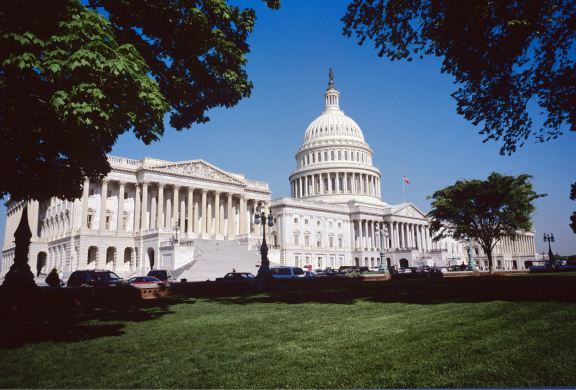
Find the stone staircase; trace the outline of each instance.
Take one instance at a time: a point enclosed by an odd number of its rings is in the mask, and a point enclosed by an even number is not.
[[[171,272],[174,281],[175,280],[179,280],[181,275],[185,272],[189,270],[198,260],[194,260],[192,261],[181,268],[178,269]]]
[[[234,269],[238,272],[249,272],[256,275],[258,270],[256,265],[260,263],[260,256],[257,251],[248,250],[248,245],[238,245],[238,241],[208,240],[201,240],[195,239],[195,246],[204,253],[204,259],[199,259],[190,264],[189,268],[183,271],[177,278],[179,280],[184,278],[190,281],[199,281],[214,280],[219,277],[222,277]],[[270,266],[280,266],[276,263],[270,262]]]

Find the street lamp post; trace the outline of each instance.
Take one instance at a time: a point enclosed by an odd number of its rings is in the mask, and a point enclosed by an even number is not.
[[[473,254],[471,244],[471,237],[469,237],[469,249],[468,254],[469,262],[467,268],[468,271],[473,271],[477,270],[475,262],[473,260]]]
[[[268,248],[266,242],[266,235],[265,231],[266,223],[266,215],[262,210],[261,214],[256,211],[254,223],[257,225],[262,223],[263,227],[263,239],[262,244],[260,248],[261,256],[261,264],[258,271],[257,278],[268,278],[272,276],[271,271],[269,266],[268,253]],[[268,217],[268,226],[271,227],[273,226],[273,217],[271,211]]]
[[[172,229],[174,230],[176,234],[176,238],[175,239],[174,244],[178,244],[178,233],[180,230],[179,222],[177,221]]]
[[[553,264],[553,251],[552,253],[550,242],[555,242],[555,240],[553,234],[547,235],[548,234],[544,233],[544,242],[548,242],[549,244],[549,253],[548,251],[550,266],[554,265]]]
[[[384,241],[384,237],[389,235],[388,234],[388,230],[386,226],[384,226],[383,229],[378,229],[378,227],[376,227],[375,232],[377,234],[380,232],[381,243],[380,256],[381,261],[378,272],[380,273],[384,273],[385,275],[389,275],[389,271],[387,267],[385,256]]]

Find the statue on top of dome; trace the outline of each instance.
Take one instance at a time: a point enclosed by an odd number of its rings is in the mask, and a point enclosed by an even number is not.
[[[329,68],[329,78],[330,76],[329,86],[328,90],[334,90],[334,84],[333,80],[334,76],[331,68]]]

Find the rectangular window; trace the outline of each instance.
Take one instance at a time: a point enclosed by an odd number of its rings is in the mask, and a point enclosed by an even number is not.
[[[327,161],[328,159],[328,152],[325,152],[324,155],[324,160]]]
[[[336,183],[335,185],[335,178],[331,178],[332,184],[332,191],[334,192],[336,190],[335,187]]]
[[[332,228],[333,227],[333,223],[331,222],[329,222],[329,227]]]
[[[305,225],[308,225],[308,219],[305,219],[305,223],[304,221]]]
[[[334,161],[335,159],[335,154],[333,150],[331,153],[331,160]]]
[[[309,236],[305,236],[305,246],[308,246],[306,247],[310,246],[309,241]]]
[[[298,267],[300,266],[299,261],[299,256],[295,256],[295,266]]]
[[[327,178],[324,180],[325,184],[325,190],[327,193],[328,189],[328,180]]]
[[[339,191],[343,191],[343,182],[342,178],[339,178]]]
[[[294,223],[298,223],[298,218],[294,218]]]
[[[341,151],[338,151],[338,160],[341,160]]]
[[[329,242],[330,240],[330,246],[332,249],[333,245],[333,237],[330,237]]]
[[[127,192],[124,193],[124,198],[125,200],[128,199],[129,195],[129,193]]]
[[[298,238],[299,238],[297,234],[294,236],[294,243],[295,245],[299,245],[299,241]]]
[[[338,244],[339,248],[342,248],[342,238],[338,238]]]
[[[307,164],[310,164],[310,160],[309,155],[305,157],[307,157]]]
[[[321,153],[318,153],[318,162],[319,162],[323,161],[321,159]]]
[[[315,163],[315,154],[313,154],[312,157],[312,162]]]
[[[89,188],[89,196],[94,196],[94,188]]]
[[[338,228],[341,228],[341,223],[338,223]]]

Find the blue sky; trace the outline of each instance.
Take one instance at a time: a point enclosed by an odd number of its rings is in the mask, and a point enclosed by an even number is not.
[[[558,139],[537,145],[532,138],[512,156],[499,156],[500,142],[483,142],[480,129],[456,114],[456,103],[449,95],[457,89],[452,77],[440,73],[441,59],[431,57],[411,62],[390,60],[378,57],[371,41],[359,47],[356,39],[342,36],[342,21],[348,1],[286,1],[280,11],[271,11],[258,1],[231,2],[239,7],[254,7],[259,17],[249,41],[251,48],[246,69],[254,87],[252,96],[230,109],[215,109],[209,112],[210,123],[179,132],[168,128],[162,141],[147,147],[131,134],[121,136],[111,155],[137,159],[147,156],[172,161],[202,159],[226,171],[244,174],[249,179],[269,182],[273,198],[290,196],[289,175],[296,166],[294,156],[303,139],[306,128],[324,109],[323,94],[328,85],[328,69],[332,67],[336,89],[340,92],[340,108],[361,127],[366,141],[374,152],[373,164],[382,172],[382,195],[385,202],[395,205],[402,202],[402,171],[412,183],[406,189],[406,200],[428,213],[431,204],[425,197],[461,179],[485,179],[492,171],[511,174],[527,173],[534,176],[535,191],[549,195],[536,201],[537,211],[533,218],[538,252],[549,251],[542,239],[542,233],[554,233],[553,251],[565,255],[576,254],[576,236],[569,227],[569,217],[576,208],[576,202],[569,200],[570,184],[576,181],[574,161],[575,133],[568,131]],[[0,223],[2,238],[6,218],[3,212]],[[535,124],[543,120],[535,115]],[[534,114],[539,112],[534,104]]]

